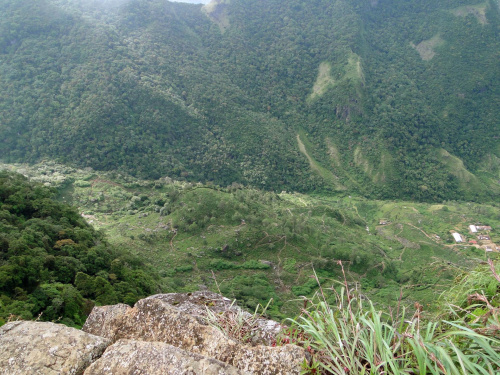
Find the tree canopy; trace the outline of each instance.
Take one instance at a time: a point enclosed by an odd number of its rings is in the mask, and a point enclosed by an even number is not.
[[[0,170],[0,323],[16,318],[29,319],[38,317],[42,320],[54,321],[59,320],[70,325],[82,325],[94,304],[114,304],[120,301],[132,304],[139,299],[156,291],[155,282],[150,273],[144,272],[145,266],[134,257],[111,248],[102,233],[94,230],[79,214],[75,209],[54,199],[54,190],[37,183],[31,183],[23,176]]]

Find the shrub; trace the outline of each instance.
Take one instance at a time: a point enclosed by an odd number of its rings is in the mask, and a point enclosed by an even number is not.
[[[216,270],[220,270],[233,269],[237,268],[237,265],[223,260],[218,259],[216,260],[212,260],[210,263],[210,269]]]
[[[178,272],[188,272],[193,270],[193,266],[189,265],[185,265],[187,266],[180,266],[175,268],[175,271]]]
[[[477,318],[473,324],[468,324],[467,320],[457,314],[455,321],[424,321],[421,316],[421,306],[416,303],[414,316],[407,317],[405,310],[395,316],[376,309],[369,300],[365,300],[355,291],[350,291],[346,282],[340,293],[336,293],[336,306],[331,306],[327,303],[322,289],[311,302],[310,308],[304,310],[300,317],[291,321],[294,327],[302,331],[301,345],[309,348],[314,354],[314,367],[321,368],[324,374],[475,374],[497,374],[500,369],[500,349],[498,311],[491,307],[481,323]]]
[[[241,266],[241,268],[246,269],[269,269],[271,266],[268,264],[256,261],[257,260],[250,260],[246,262],[244,262]]]

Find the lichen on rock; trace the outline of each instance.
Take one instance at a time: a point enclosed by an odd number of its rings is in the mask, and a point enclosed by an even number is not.
[[[304,348],[292,345],[274,347],[260,344],[246,344],[226,336],[222,331],[207,323],[206,315],[208,307],[215,313],[227,313],[248,314],[251,318],[260,319],[255,327],[262,343],[268,340],[281,328],[279,323],[246,313],[227,299],[214,293],[206,291],[186,294],[171,294],[157,295],[138,301],[133,308],[123,304],[95,307],[81,331],[55,323],[22,321],[8,323],[0,328],[0,375],[62,374],[87,375],[105,374],[196,375],[257,375],[300,374],[302,364],[308,357]]]
[[[102,337],[95,336],[82,331],[59,324],[47,322],[18,321],[8,323],[0,328],[0,375],[43,374],[51,375],[66,374],[79,375],[97,358],[104,352],[110,341]]]
[[[266,375],[277,374],[299,374],[301,370],[301,364],[307,357],[304,349],[294,345],[287,345],[280,347],[273,347],[261,345],[253,346],[244,344],[227,337],[220,331],[212,326],[200,323],[198,319],[188,313],[184,310],[169,303],[175,296],[158,295],[138,301],[133,308],[126,309],[110,306],[104,307],[95,307],[83,329],[89,332],[114,340],[125,339],[152,342],[162,342],[202,356],[213,358],[254,374]],[[186,306],[185,299],[182,305]]]
[[[119,340],[107,349],[103,356],[95,362],[85,371],[84,375],[119,374],[178,375],[249,375],[249,373],[240,370],[235,367],[214,359],[188,352],[173,346],[160,342],[150,342],[131,340]]]

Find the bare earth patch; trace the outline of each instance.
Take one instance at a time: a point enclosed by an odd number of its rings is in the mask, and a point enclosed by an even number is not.
[[[460,17],[465,17],[470,14],[476,18],[480,24],[484,25],[488,24],[486,14],[486,10],[489,4],[485,3],[475,5],[463,6],[456,8],[451,11],[455,16]],[[498,4],[500,8],[500,1],[497,0]]]
[[[301,135],[297,134],[297,140],[300,152],[305,155],[308,160],[310,164],[311,169],[312,169],[319,172],[319,169],[313,159],[311,158],[306,149],[305,146],[300,138],[300,136]]]
[[[332,160],[335,166],[341,166],[339,152],[335,144],[328,138],[326,138],[326,142],[328,150],[328,153]]]
[[[420,42],[418,45],[411,43],[411,46],[416,49],[423,61],[427,61],[431,60],[435,56],[436,52],[433,49],[444,44],[444,40],[438,34],[430,39],[425,41]]]
[[[214,22],[219,26],[221,33],[224,33],[230,26],[228,15],[227,7],[231,0],[212,0],[211,2],[202,7],[202,11]]]
[[[317,79],[313,87],[313,90],[310,96],[310,100],[312,100],[323,95],[327,91],[329,87],[334,85],[335,81],[331,76],[331,65],[326,62],[322,62],[319,67],[319,71]]]

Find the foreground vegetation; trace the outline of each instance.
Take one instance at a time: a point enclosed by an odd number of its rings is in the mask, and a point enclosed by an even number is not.
[[[0,171],[0,325],[9,319],[31,319],[36,318],[49,321],[59,320],[68,325],[81,326],[95,303],[99,304],[132,303],[156,291],[156,282],[139,259],[128,255],[111,247],[103,234],[95,230],[70,206],[54,201],[55,191],[36,183],[32,183],[20,175]]]
[[[313,355],[313,363],[305,365],[306,373],[340,374],[496,374],[500,369],[500,279],[491,261],[490,268],[476,271],[484,276],[480,283],[475,280],[475,287],[466,291],[469,293],[467,301],[460,305],[449,305],[449,310],[443,310],[440,319],[426,319],[422,317],[422,305],[416,304],[414,314],[408,314],[404,307],[388,311],[376,309],[371,301],[364,299],[358,291],[349,289],[346,282],[338,292],[338,286],[320,290],[310,302],[310,306],[303,310],[299,318],[291,321],[292,325],[280,340],[287,342],[291,341],[308,348]],[[445,300],[453,295],[448,293],[441,297]],[[467,296],[461,293],[460,297]]]
[[[283,328],[274,339],[272,345],[285,345],[290,343],[302,346],[311,354],[311,360],[303,363],[303,374],[407,374],[412,375],[421,374],[497,374],[500,369],[500,277],[497,272],[500,268],[490,260],[487,266],[466,274],[466,288],[457,281],[460,291],[455,290],[443,294],[439,300],[447,305],[439,311],[440,315],[430,318],[424,316],[422,305],[415,303],[414,313],[409,313],[405,307],[400,305],[393,309],[380,310],[357,289],[350,289],[346,280],[342,262],[337,262],[344,275],[344,282],[334,281],[327,287],[322,287],[318,275],[314,275],[319,289],[311,299],[303,299],[304,306],[298,318],[286,320],[290,325]],[[253,315],[232,309],[232,305],[217,315],[207,309],[207,322],[230,337],[245,343],[251,342],[259,321],[272,301],[265,306],[258,306]],[[460,305],[449,304],[451,299],[465,299]]]

